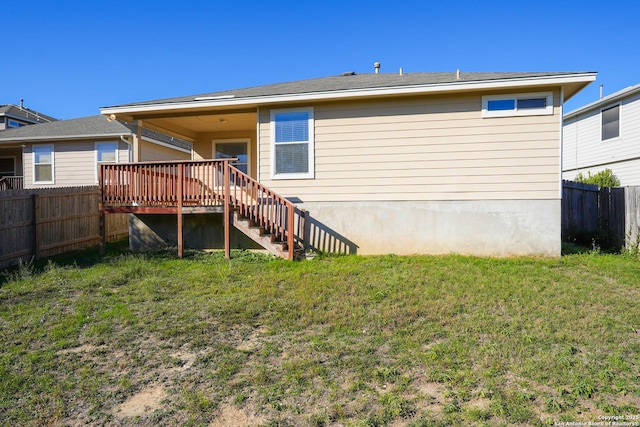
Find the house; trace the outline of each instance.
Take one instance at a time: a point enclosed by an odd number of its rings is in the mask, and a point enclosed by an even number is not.
[[[33,110],[24,107],[21,99],[20,106],[10,104],[0,105],[0,131],[5,129],[16,128],[33,124],[44,123],[55,121],[56,119]],[[0,180],[4,177],[14,183],[20,185],[22,172],[19,158],[21,155],[21,150],[17,148],[13,150],[0,150]],[[3,184],[0,184],[1,189]]]
[[[14,178],[5,178],[5,186],[9,188],[33,188],[96,185],[98,181],[98,171],[97,164],[101,162],[112,162],[116,163],[133,161],[186,160],[191,159],[191,143],[147,129],[141,129],[136,125],[108,119],[100,114],[76,119],[62,120],[0,131],[0,158],[11,158],[14,165]]]
[[[243,215],[251,215],[251,224],[264,228],[278,221],[275,232],[287,233],[304,228],[303,246],[310,249],[365,254],[432,254],[455,253],[499,256],[522,255],[559,256],[561,248],[561,160],[563,103],[596,79],[594,72],[484,73],[377,73],[368,74],[345,73],[337,76],[106,107],[100,109],[103,114],[193,142],[193,159],[237,158],[234,164],[239,170],[209,163],[231,179],[230,191],[240,191],[240,195],[226,195],[222,181],[197,187],[211,189],[211,201],[227,197],[236,212],[229,221],[234,226]],[[111,191],[104,200],[105,211],[133,212],[140,219],[130,236],[161,235],[162,223],[152,217],[160,205],[143,205],[135,194],[149,190],[140,186],[127,195],[118,190],[118,182],[131,183],[136,177],[120,167],[104,167],[109,176],[105,189]],[[283,212],[291,212],[290,203],[305,214],[285,220],[255,218],[259,203],[266,212],[276,203]],[[182,196],[169,208],[178,213],[178,234],[203,236],[181,222]],[[202,203],[204,199],[192,198],[189,203]],[[290,247],[296,236],[285,237]],[[148,177],[150,172],[139,169],[137,173]]]
[[[620,180],[622,185],[627,186],[640,185],[640,84],[619,91],[565,114],[563,129],[563,177],[572,181],[579,173],[592,174],[610,168]]]
[[[0,130],[11,128],[15,128],[33,124],[44,123],[55,121],[56,119],[25,107],[24,106],[21,99],[20,106],[9,104],[0,105]]]

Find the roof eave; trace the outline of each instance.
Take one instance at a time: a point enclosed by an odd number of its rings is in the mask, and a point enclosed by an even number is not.
[[[114,137],[127,136],[135,136],[132,132],[127,133],[125,132],[119,132],[121,133],[98,134],[76,135],[47,136],[43,136],[15,137],[10,137],[0,138],[0,143],[5,142],[34,142],[43,141],[66,140],[98,139],[110,138]]]
[[[556,75],[488,80],[466,81],[418,85],[343,90],[277,95],[273,95],[212,100],[174,102],[151,104],[126,105],[100,108],[101,114],[133,114],[141,112],[203,108],[227,107],[308,101],[313,101],[380,96],[423,94],[488,89],[495,90],[503,88],[549,85],[560,85],[582,83],[586,86],[595,80],[597,73],[588,72],[560,75]]]
[[[602,98],[583,106],[569,112],[563,116],[564,120],[570,119],[584,113],[600,108],[606,104],[612,103],[633,95],[640,93],[640,84],[636,84],[638,85],[630,86],[619,91]]]

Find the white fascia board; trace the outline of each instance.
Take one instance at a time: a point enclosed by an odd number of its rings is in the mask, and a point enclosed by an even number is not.
[[[572,118],[580,114],[593,110],[598,109],[606,104],[621,100],[622,99],[640,92],[640,84],[631,86],[621,90],[597,100],[574,110],[565,114],[564,117],[565,120]]]
[[[442,84],[433,84],[393,87],[354,89],[334,91],[249,97],[202,101],[193,101],[159,104],[144,104],[132,106],[110,107],[100,108],[101,114],[119,114],[180,109],[216,107],[225,106],[229,107],[247,105],[310,101],[377,96],[413,94],[423,94],[484,89],[492,90],[547,85],[562,85],[572,83],[591,82],[595,80],[597,73],[581,73],[583,74],[560,75],[524,78],[514,78],[485,81],[457,82]]]
[[[180,147],[164,142],[158,140],[143,136],[142,140],[161,146],[176,150],[182,152],[191,154],[192,150]]]
[[[115,133],[111,134],[99,134],[77,135],[48,136],[41,136],[33,137],[35,136],[25,137],[14,137],[0,138],[0,142],[8,142],[6,141],[15,142],[21,141],[24,142],[33,142],[48,141],[63,140],[96,139],[101,139],[124,136],[133,136],[133,133]]]

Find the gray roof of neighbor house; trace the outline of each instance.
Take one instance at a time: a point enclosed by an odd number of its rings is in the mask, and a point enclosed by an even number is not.
[[[583,106],[569,112],[564,115],[564,120],[572,118],[580,114],[604,107],[607,104],[614,103],[623,99],[640,93],[640,84],[636,84],[636,85],[628,87],[609,95]]]
[[[17,128],[8,129],[0,131],[0,142],[22,142],[33,141],[99,138],[124,135],[132,135],[136,133],[136,126],[128,123],[117,120],[110,121],[103,115],[92,116],[51,122]],[[142,136],[177,147],[190,150],[193,145],[189,142],[147,129],[142,128]]]
[[[58,120],[52,117],[27,108],[22,107],[12,104],[5,104],[0,106],[0,116],[5,116],[14,118],[19,119],[33,123],[41,123],[55,121]]]
[[[564,76],[591,74],[596,75],[592,72],[461,72],[458,77],[457,72],[403,73],[356,74],[348,72],[343,75],[267,85],[187,96],[168,98],[106,107],[102,109],[137,106],[179,103],[216,100],[278,96],[330,92],[336,92],[373,89],[463,84],[467,83],[540,78],[550,78]]]

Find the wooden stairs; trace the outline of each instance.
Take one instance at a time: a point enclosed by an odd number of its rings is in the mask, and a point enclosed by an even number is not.
[[[232,225],[248,237],[271,253],[283,259],[289,259],[289,243],[283,240],[276,235],[270,233],[268,229],[255,223],[255,221],[241,215],[236,208],[233,212],[232,221]],[[303,259],[305,254],[304,248],[294,242],[294,259]]]

